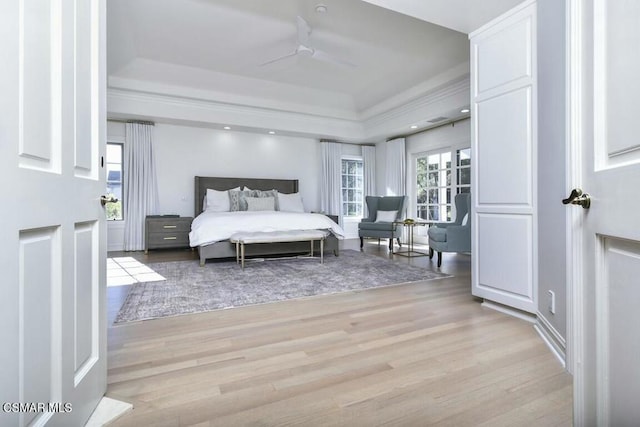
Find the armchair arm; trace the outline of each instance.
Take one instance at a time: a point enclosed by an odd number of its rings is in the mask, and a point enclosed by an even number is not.
[[[449,225],[451,226],[446,227],[447,231],[447,247],[449,251],[467,252],[471,250],[471,228],[467,226]]]
[[[455,222],[439,222],[435,223],[431,223],[430,226],[433,227],[443,228],[447,228],[450,226],[454,226],[455,224]]]

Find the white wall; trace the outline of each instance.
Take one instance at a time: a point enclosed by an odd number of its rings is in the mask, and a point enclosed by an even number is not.
[[[306,211],[319,210],[319,182],[320,153],[319,144],[315,139],[217,130],[205,128],[173,125],[156,123],[154,131],[154,143],[160,204],[159,212],[163,214],[178,214],[182,216],[194,216],[194,176],[207,176],[294,179],[300,180],[300,191]],[[123,246],[123,222],[109,223],[108,232],[109,250],[121,250]],[[124,141],[124,124],[108,122],[108,141]]]
[[[302,198],[307,211],[319,209],[319,187],[318,183],[320,162],[319,143],[314,139],[216,130],[204,128],[181,126],[158,123],[155,127],[154,137],[160,204],[160,212],[165,214],[174,213],[186,216],[194,216],[194,176],[246,177],[255,178],[299,179]]]
[[[538,100],[540,107],[538,111],[538,141],[539,146],[538,199],[539,205],[538,214],[539,224],[538,231],[539,249],[538,260],[539,264],[538,311],[555,329],[561,337],[566,338],[567,331],[566,268],[565,242],[567,231],[565,217],[567,208],[559,202],[569,194],[566,185],[566,157],[565,132],[566,126],[565,103],[565,2],[554,0],[538,0]],[[556,297],[556,311],[553,315],[547,308],[547,290],[552,290]]]

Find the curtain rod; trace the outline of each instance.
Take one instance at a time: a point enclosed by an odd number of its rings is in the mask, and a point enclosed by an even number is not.
[[[416,135],[422,133],[430,131],[444,126],[450,125],[454,126],[458,122],[469,119],[470,116],[463,117],[441,123],[425,129],[410,133],[406,134],[398,135],[387,139],[386,142],[399,138],[404,138]]]
[[[107,122],[108,121],[120,123],[130,123],[145,124],[153,126],[155,126],[155,123],[151,121],[131,120],[127,120],[113,119],[107,118]]]
[[[365,143],[361,144],[357,143],[346,142],[331,140],[324,139],[320,139],[320,142],[327,142],[343,144],[349,145],[366,146],[371,146],[375,147],[376,145],[372,143]]]

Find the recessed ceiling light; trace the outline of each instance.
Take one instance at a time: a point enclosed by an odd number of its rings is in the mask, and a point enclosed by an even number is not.
[[[327,6],[323,4],[317,4],[315,8],[316,13],[326,13],[328,10]]]
[[[272,135],[273,135],[277,132],[273,131],[269,131],[268,133]]]
[[[226,130],[230,130],[231,128],[228,126],[224,126],[225,131]]]
[[[417,125],[413,125],[409,128],[413,129],[417,129],[419,127]]]
[[[467,108],[462,109],[460,112],[463,113],[468,113],[471,111]]]

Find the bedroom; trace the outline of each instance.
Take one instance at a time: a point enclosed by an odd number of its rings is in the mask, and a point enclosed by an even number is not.
[[[8,38],[16,42],[5,45],[25,49],[32,54],[21,56],[9,48],[1,88],[5,94],[1,128],[20,145],[1,146],[6,180],[15,179],[22,184],[6,188],[9,200],[17,200],[19,209],[8,216],[9,229],[17,232],[8,237],[1,258],[11,282],[1,307],[9,327],[6,348],[22,350],[1,352],[4,361],[2,392],[6,401],[18,400],[18,391],[27,381],[28,391],[51,392],[32,396],[33,401],[61,398],[80,403],[74,419],[83,418],[96,402],[94,391],[106,389],[106,342],[101,326],[104,306],[94,302],[104,297],[99,286],[107,246],[118,251],[122,232],[114,221],[101,226],[94,201],[101,162],[94,161],[105,148],[97,142],[123,143],[123,121],[153,121],[157,145],[160,212],[193,216],[193,176],[229,176],[299,179],[306,210],[322,209],[319,184],[320,138],[344,142],[345,155],[359,157],[357,143],[368,143],[376,146],[376,188],[387,190],[387,139],[406,135],[405,159],[408,166],[421,154],[445,147],[468,148],[474,126],[469,119],[420,133],[440,116],[455,122],[469,104],[468,62],[454,59],[425,74],[415,61],[408,68],[420,71],[406,91],[393,79],[394,88],[371,79],[370,70],[386,70],[392,77],[406,76],[394,68],[397,46],[389,49],[388,40],[377,40],[364,19],[344,14],[349,23],[332,26],[332,12],[372,7],[371,4],[393,7],[393,2],[325,2],[326,11],[316,11],[317,2],[286,2],[286,18],[269,8],[269,2],[186,1],[182,8],[177,3],[97,2],[103,9],[65,5],[59,14],[32,13],[35,10],[5,3],[1,14]],[[500,268],[501,256],[511,274],[520,266],[508,261],[527,252],[532,254],[527,290],[537,327],[550,348],[534,333],[533,338],[554,366],[554,354],[588,382],[577,383],[577,420],[594,417],[591,380],[596,374],[574,362],[581,343],[590,344],[588,333],[575,328],[581,308],[589,308],[592,294],[582,293],[579,251],[570,245],[572,225],[566,210],[557,201],[567,196],[568,183],[575,183],[568,113],[574,114],[580,102],[570,90],[567,68],[577,66],[566,44],[577,36],[572,25],[581,12],[574,2],[537,1],[538,90],[533,92],[540,106],[534,131],[538,150],[529,179],[542,190],[532,194],[542,208],[530,213],[501,211],[512,219],[531,218],[530,246],[521,242],[506,252],[498,243],[519,227],[493,228],[494,238],[480,238],[481,251],[472,251],[472,257],[494,252],[498,256],[481,259],[484,273]],[[274,380],[272,396],[304,391],[317,375],[321,382],[328,371],[360,386],[339,391],[341,397],[331,406],[331,398],[318,389],[307,402],[286,398],[271,409],[290,403],[313,404],[314,396],[320,398],[315,416],[374,415],[385,397],[392,398],[391,412],[380,412],[390,422],[405,413],[410,421],[420,403],[411,391],[421,389],[409,377],[436,374],[441,366],[414,365],[419,354],[396,354],[400,359],[376,365],[378,345],[393,347],[394,336],[409,337],[422,318],[403,317],[445,308],[421,306],[419,294],[385,295],[401,299],[396,304],[397,323],[384,333],[384,292],[377,293],[381,305],[369,305],[370,314],[350,313],[354,320],[345,328],[375,341],[361,344],[371,349],[364,371],[327,361],[324,370],[308,372],[295,360],[303,354],[284,352],[285,359],[276,362],[276,353],[260,353],[260,331],[271,331],[286,342],[305,338],[305,325],[314,325],[320,348],[335,349],[345,330],[327,331],[313,318],[313,306],[291,306],[280,315],[291,314],[293,322],[272,330],[267,319],[279,314],[264,306],[241,332],[234,325],[232,309],[208,316],[216,320],[216,333],[200,342],[221,349],[246,343],[247,334],[258,334],[257,353],[250,354],[250,365],[261,378],[257,384],[268,385],[273,362],[294,366],[298,377]],[[199,363],[218,364],[228,378],[219,387],[194,389],[178,388],[181,397],[171,403],[167,388],[142,391],[135,403],[144,409],[146,402],[165,402],[167,411],[148,413],[156,423],[193,424],[218,416],[204,406],[207,394],[218,395],[231,411],[235,397],[260,397],[250,390],[250,380],[215,358],[188,361],[182,350],[198,355],[200,341],[208,322],[192,323],[185,317],[174,322],[142,323],[139,327],[109,328],[111,368],[108,381],[120,380],[122,398],[139,387],[129,376],[173,377],[176,383],[198,382]],[[519,1],[490,3],[498,7],[487,17],[488,6],[474,10],[464,1],[451,13],[450,2],[403,2],[400,12],[456,29],[453,38],[464,43],[468,57],[468,34]],[[281,55],[288,55],[301,39],[296,33],[296,16],[304,15],[312,28],[311,44],[335,57],[328,64],[305,58],[310,52],[303,49],[293,59],[294,68],[303,70],[313,78],[294,74],[285,61],[266,64]],[[444,281],[470,299],[468,267],[460,269],[455,254],[444,257],[442,270],[458,277]],[[363,61],[364,74],[355,79],[331,79],[332,61],[341,58],[352,63]],[[526,422],[509,412],[509,403],[501,397],[495,403],[481,402],[465,414],[472,417],[475,410]],[[524,169],[504,163],[510,179],[495,173],[482,182],[501,180],[502,193],[510,195]],[[219,27],[226,33],[211,38],[209,7],[231,12]],[[234,41],[259,40],[252,53],[223,48],[231,43],[226,37],[238,28]],[[337,309],[335,321],[344,321],[337,313],[364,301],[347,297],[328,302]],[[153,354],[184,339],[187,346],[153,363]],[[374,23],[400,22],[408,18],[369,8],[377,18]],[[259,71],[270,83],[265,85],[247,70],[257,56],[264,65]],[[446,354],[459,367],[481,362],[465,358],[463,350]],[[51,194],[69,193],[61,209],[47,209]],[[404,44],[423,55],[439,43],[417,44],[413,38]],[[174,41],[204,32],[193,50]],[[407,169],[406,188],[415,213],[414,177]],[[106,51],[100,41],[107,37],[103,25],[93,26],[96,19],[118,30],[110,36]],[[465,413],[450,394],[453,413],[444,416],[463,421]],[[200,400],[196,410],[188,414],[168,409]],[[24,376],[23,367],[43,366],[44,377]],[[367,242],[364,253],[386,254],[385,246]],[[74,287],[68,278],[81,275],[92,291]],[[348,375],[387,378],[379,387]],[[338,35],[366,34],[367,39],[352,44]],[[425,31],[424,24],[411,18],[408,30]],[[40,364],[32,355],[45,354],[51,357],[52,364]],[[497,362],[489,368],[494,376],[510,364]],[[59,22],[72,16],[77,20],[73,31]],[[146,338],[125,337],[126,331],[146,331]],[[530,331],[513,335],[513,344],[529,338]],[[252,408],[245,407],[238,416],[249,423]],[[74,34],[86,34],[90,43],[73,42]],[[623,228],[635,223],[628,216],[615,222]],[[76,136],[76,148],[57,133]],[[126,351],[150,349],[142,359]],[[358,240],[348,239],[345,249],[357,249]],[[376,32],[390,29],[401,35],[397,27],[380,25]],[[58,4],[38,3],[44,10],[54,10]],[[381,330],[360,330],[379,321]],[[60,374],[74,377],[69,389]],[[636,253],[632,245],[614,254]],[[52,413],[39,414],[39,419],[60,418]],[[459,307],[449,313],[462,316],[468,311]],[[515,121],[505,120],[505,136]],[[542,242],[565,240],[566,244],[545,245]],[[59,66],[68,67],[77,73],[61,73]],[[158,18],[158,9],[175,19]],[[250,25],[241,26],[240,15],[245,15]],[[275,420],[285,412],[268,412]],[[413,304],[402,312],[402,300]],[[615,9],[612,20],[624,17]],[[41,34],[51,30],[51,42]],[[493,406],[495,411],[483,411],[483,405]],[[584,320],[592,323],[591,313],[585,313]],[[191,13],[194,25],[184,24]],[[633,242],[636,235],[622,231]],[[50,98],[38,96],[50,89]],[[544,381],[544,375],[534,375],[535,380]],[[52,328],[37,327],[50,321]],[[441,49],[455,50],[444,42]],[[1,414],[18,420],[16,414]]]
[[[109,117],[117,119],[137,118],[156,122],[154,130],[160,201],[159,212],[193,216],[193,176],[218,176],[299,179],[307,212],[321,209],[319,181],[321,158],[319,139],[367,143],[376,145],[376,186],[382,195],[386,186],[386,139],[405,134],[407,168],[418,154],[445,148],[469,148],[471,128],[468,113],[460,112],[468,105],[468,40],[453,33],[451,45],[439,49],[453,49],[454,43],[462,53],[448,55],[445,69],[426,81],[415,80],[407,85],[414,90],[402,90],[401,80],[378,90],[390,90],[394,99],[369,107],[369,112],[346,111],[345,102],[326,108],[327,98],[315,93],[306,95],[311,104],[298,105],[294,115],[284,107],[292,92],[278,86],[282,81],[271,82],[284,96],[269,112],[269,121],[256,111],[242,111],[237,105],[232,113],[212,102],[205,107],[199,102],[192,105],[180,95],[205,99],[213,92],[230,100],[245,101],[231,91],[236,88],[231,77],[224,75],[225,87],[212,86],[213,76],[197,74],[191,79],[208,83],[204,88],[184,88],[185,77],[166,76],[163,72],[170,64],[154,62],[157,57],[166,60],[182,56],[152,49],[159,41],[145,33],[132,36],[140,55],[147,53],[152,58],[135,59],[110,74]],[[278,17],[281,43],[274,46],[264,41],[263,53],[250,61],[243,54],[240,63],[246,68],[276,80],[272,73],[293,74],[290,80],[303,79],[294,73],[299,67],[322,87],[334,72],[339,80],[344,74],[355,73],[350,68],[315,62],[306,58],[271,65],[276,70],[265,70],[245,64],[261,63],[295,48],[295,24],[286,18],[294,12],[289,11]],[[313,29],[312,34],[318,44],[324,42],[323,49],[334,48],[340,27],[340,18],[350,21],[349,17],[334,17],[331,13],[348,13],[330,4],[329,15],[318,15],[313,9],[315,3],[307,2],[302,8]],[[459,276],[467,274],[457,256],[446,253],[444,271],[457,271]],[[388,40],[385,53],[373,52],[374,57],[382,58],[407,38],[399,28],[390,26],[389,31],[400,32],[397,39]],[[123,142],[124,123],[109,122],[109,139],[113,142]],[[343,219],[342,223],[349,238],[357,237],[357,222]],[[343,155],[362,156],[358,145],[342,144]],[[272,107],[273,99],[258,99],[267,89],[261,88],[251,100],[257,104]],[[122,240],[110,231],[109,250],[118,250]],[[141,7],[130,14],[137,23],[149,12],[147,8]],[[413,46],[395,56],[416,55],[422,49]],[[205,44],[211,55],[225,57],[230,55]],[[149,21],[142,25],[143,29],[160,24],[152,12]],[[152,111],[161,117],[130,113],[143,110]],[[336,52],[348,49],[350,42],[343,40]],[[413,176],[407,172],[407,189],[413,188]],[[416,212],[415,197],[409,192],[411,201],[410,212]],[[194,72],[190,69],[172,64],[174,71]],[[171,99],[180,99],[181,109],[174,108]],[[356,44],[361,51],[373,48],[364,46],[365,40]],[[363,39],[376,37],[363,28]],[[250,127],[253,122],[268,123],[257,129]],[[425,66],[408,60],[406,67]],[[331,101],[338,104],[341,94],[336,94]],[[360,114],[363,120],[344,120]],[[130,95],[129,90],[138,87],[145,88]],[[181,33],[185,30],[178,25],[172,32]],[[141,81],[145,75],[151,75],[150,81]],[[111,20],[118,22],[124,19],[121,15]],[[327,34],[326,26],[332,28],[333,34]],[[160,78],[173,79],[170,85]],[[427,127],[433,127],[431,131],[419,133]],[[337,88],[344,83],[331,81]],[[204,123],[193,123],[195,116]],[[223,2],[232,12],[236,9]],[[188,58],[194,64],[200,59]],[[314,74],[319,69],[325,76]],[[185,116],[191,120],[185,125]],[[437,117],[446,117],[440,123]],[[239,62],[235,57],[227,60]],[[242,38],[240,44],[249,42]]]

